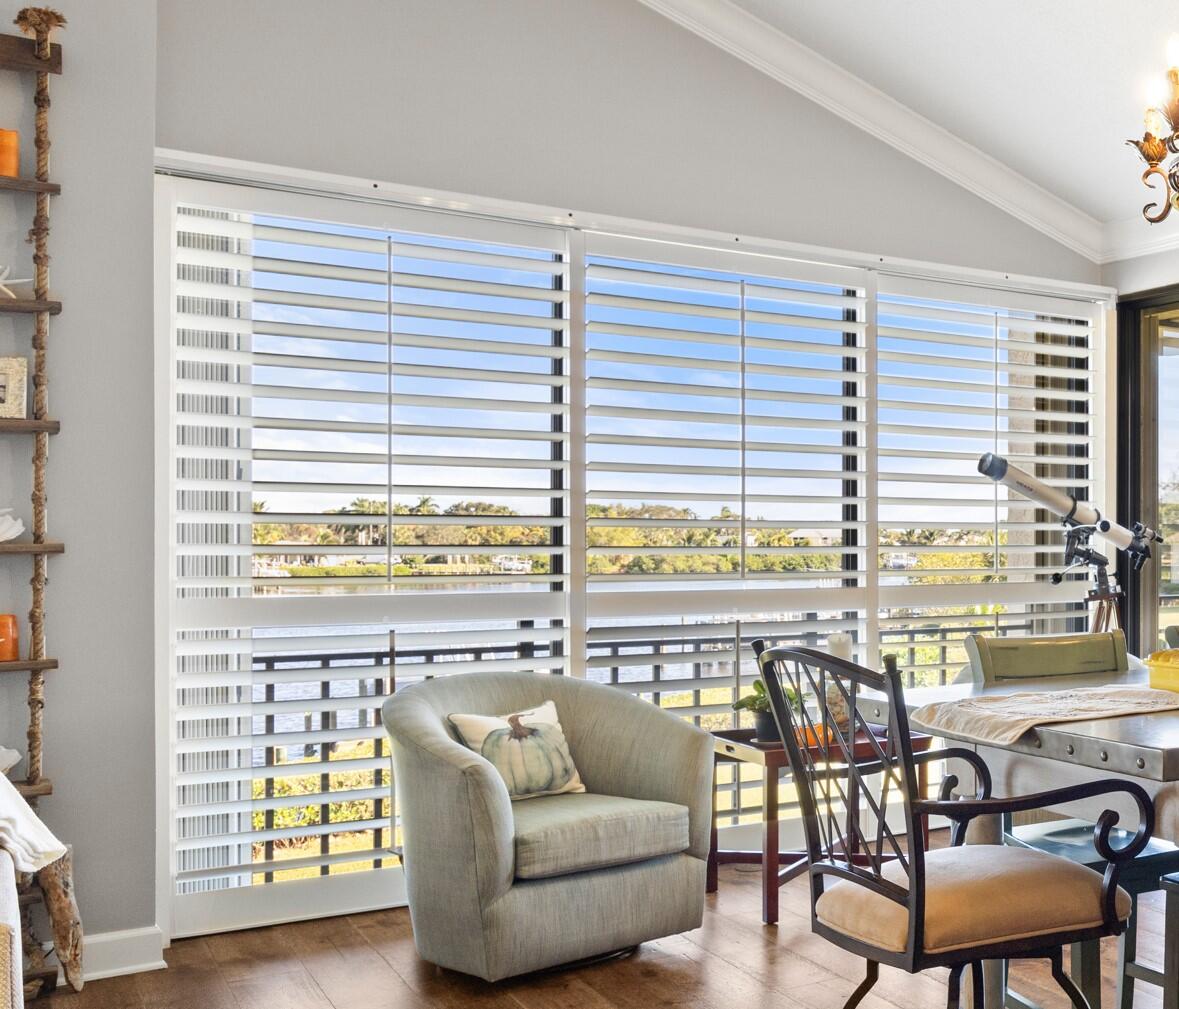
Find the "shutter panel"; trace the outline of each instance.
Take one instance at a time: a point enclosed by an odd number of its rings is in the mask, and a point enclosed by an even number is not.
[[[1076,573],[1058,588],[1049,580],[1063,565],[1063,536],[1059,518],[1003,487],[978,476],[977,461],[982,452],[996,452],[1021,468],[1085,501],[1094,498],[1095,456],[1093,363],[1096,316],[1092,303],[883,276],[879,280],[878,320],[879,556],[881,587],[881,647],[899,652],[918,682],[945,681],[967,660],[961,643],[967,633],[1051,633],[1080,629],[1084,622]],[[931,590],[942,605],[929,604]]]
[[[864,275],[856,271],[701,250],[589,235],[586,266],[587,476],[587,566],[592,587],[604,591],[630,583],[675,587],[754,578],[796,588],[861,584],[866,552],[863,545],[867,395]]]
[[[326,222],[350,209],[327,200],[200,185],[216,200],[177,202],[172,235],[171,639],[174,935],[218,930],[273,920],[287,899],[263,884],[318,881],[320,913],[344,913],[400,886],[388,754],[379,708],[391,690],[427,676],[509,669],[564,672],[568,525],[568,269],[560,233],[439,214],[372,211],[376,226]],[[365,893],[345,878],[359,870],[391,869]]]

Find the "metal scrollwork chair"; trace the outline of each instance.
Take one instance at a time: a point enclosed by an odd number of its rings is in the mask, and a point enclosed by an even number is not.
[[[1154,807],[1145,790],[1130,781],[1107,779],[1014,798],[992,799],[988,765],[973,751],[958,746],[913,754],[900,674],[894,668],[881,673],[809,648],[768,648],[760,641],[753,645],[789,758],[801,808],[809,866],[813,932],[867,960],[866,976],[844,1005],[855,1008],[877,981],[880,963],[914,973],[933,967],[949,967],[948,1007],[958,1009],[963,971],[970,964],[974,1005],[982,1006],[982,961],[1033,958],[1048,959],[1053,977],[1078,1009],[1090,1009],[1084,996],[1062,968],[1062,946],[1122,933],[1130,912],[1130,898],[1117,882],[1121,868],[1145,848],[1153,828]],[[1105,863],[1103,874],[1069,860],[1031,849],[990,845],[963,845],[972,818],[1040,808],[1114,792],[1130,793],[1141,816],[1131,840],[1118,849],[1110,842],[1118,814],[1107,810],[1096,823],[1092,842]],[[954,758],[970,764],[977,782],[974,798],[951,799],[959,779],[948,774],[935,801],[917,792],[916,764]],[[889,734],[875,744],[875,760],[853,762],[851,744],[859,731],[876,740],[857,706],[865,689],[884,693],[888,703]],[[952,823],[950,847],[929,852],[901,841],[918,836],[922,816],[946,816]]]

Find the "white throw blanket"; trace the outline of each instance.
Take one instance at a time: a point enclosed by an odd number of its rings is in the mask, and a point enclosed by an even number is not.
[[[67,849],[49,830],[37,816],[7,777],[0,775],[0,848],[10,852],[17,871],[29,873],[35,872],[62,857]]]
[[[910,719],[914,724],[934,734],[947,734],[984,743],[1006,745],[1014,742],[1036,725],[1088,720],[1179,709],[1179,693],[1142,687],[1101,686],[1052,691],[983,696],[926,705],[916,711]]]

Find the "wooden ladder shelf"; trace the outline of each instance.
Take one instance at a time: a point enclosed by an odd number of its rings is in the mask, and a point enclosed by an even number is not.
[[[0,557],[28,557],[32,563],[31,602],[28,617],[26,658],[0,662],[0,674],[27,674],[29,715],[24,779],[13,783],[31,806],[54,791],[52,783],[43,773],[44,674],[58,667],[57,659],[47,658],[45,639],[45,596],[49,556],[64,552],[64,544],[47,538],[46,485],[49,437],[58,433],[61,426],[48,413],[47,358],[50,318],[62,312],[61,302],[50,297],[48,239],[50,228],[50,198],[59,194],[62,187],[49,179],[49,76],[62,73],[62,47],[50,42],[49,34],[66,20],[49,8],[24,8],[15,22],[27,36],[0,34],[0,69],[35,75],[35,169],[33,177],[0,178],[0,191],[31,194],[34,201],[32,224],[28,235],[33,247],[33,284],[32,297],[0,298],[0,313],[28,315],[32,321],[31,409],[29,418],[0,419],[0,434],[32,435],[32,524],[30,539],[0,543]],[[34,929],[33,904],[44,902],[56,935],[64,921],[60,895],[72,894],[71,855],[39,873],[40,881],[21,876],[20,902],[25,956],[25,998],[34,998],[49,993],[56,986],[57,968],[49,962]],[[58,957],[68,981],[79,991],[82,985],[80,956],[58,942]],[[71,896],[73,934],[79,951],[82,936]],[[59,899],[45,899],[51,889]]]

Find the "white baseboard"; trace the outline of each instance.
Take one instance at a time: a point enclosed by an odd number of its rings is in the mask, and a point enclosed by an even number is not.
[[[114,931],[84,936],[83,952],[83,977],[86,981],[167,968],[163,956],[164,941],[161,929],[154,925],[133,929]]]

